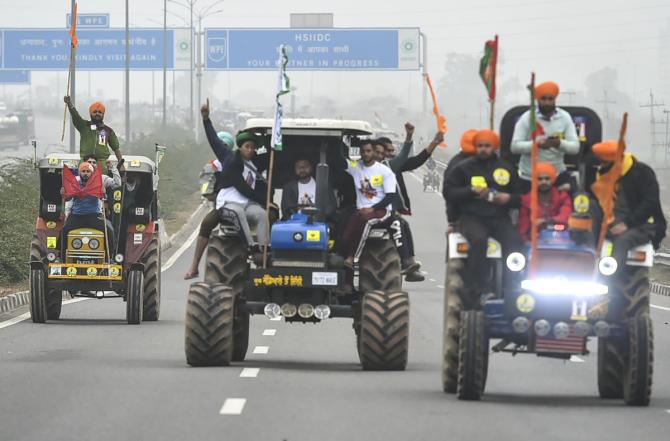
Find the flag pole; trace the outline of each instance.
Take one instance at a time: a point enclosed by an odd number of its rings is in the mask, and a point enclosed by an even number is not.
[[[72,77],[74,73],[77,41],[76,36],[77,10],[77,3],[73,1],[70,17],[71,22],[70,27],[71,47],[66,91],[66,95],[72,97],[71,84]],[[67,116],[68,105],[67,102],[64,106],[61,140],[63,143],[64,138]]]
[[[491,130],[494,130],[494,122],[496,94],[496,83],[497,65],[498,51],[499,39],[498,35],[495,35],[494,41],[493,62],[492,60],[493,68],[493,87],[492,92],[490,98],[490,119],[489,124]]]
[[[272,190],[273,173],[274,165],[274,159],[275,153],[274,148],[271,147],[270,152],[270,156],[268,170],[268,181],[266,197],[266,211],[265,234],[266,241],[263,245],[263,269],[267,268],[268,246],[270,231],[270,210]]]
[[[530,206],[531,216],[531,257],[530,274],[533,275],[537,261],[536,257],[538,237],[538,229],[536,225],[536,220],[538,217],[538,196],[537,173],[538,151],[538,145],[535,132],[536,128],[535,112],[534,107],[535,73],[531,73],[531,82],[529,86],[531,101],[532,128],[533,130],[531,136],[532,140],[531,155],[531,202]]]

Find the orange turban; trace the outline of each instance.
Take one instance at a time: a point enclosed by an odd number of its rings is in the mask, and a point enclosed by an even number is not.
[[[607,140],[596,144],[592,145],[592,150],[595,156],[602,161],[615,161],[618,148],[618,140]]]
[[[475,129],[471,129],[464,132],[461,137],[460,142],[461,151],[466,154],[475,154],[475,147],[473,143],[474,136],[479,132]]]
[[[93,170],[94,172],[92,164],[84,161],[80,163],[78,167],[79,172],[80,172],[86,169],[90,171],[92,174]]]
[[[555,168],[552,163],[548,162],[539,162],[536,169],[538,175],[542,174],[546,174],[550,176],[552,182],[553,184],[556,180],[557,176],[557,172]]]
[[[96,101],[89,106],[89,113],[91,113],[95,110],[99,110],[100,111],[104,114],[106,109],[103,103],[99,101]]]
[[[543,96],[553,96],[554,98],[558,96],[560,90],[558,84],[551,82],[545,82],[540,84],[535,87],[535,99],[539,99]]]
[[[500,139],[498,134],[494,131],[487,129],[477,131],[473,138],[473,143],[475,147],[482,142],[487,142],[493,145],[494,148],[497,149],[500,147]]]

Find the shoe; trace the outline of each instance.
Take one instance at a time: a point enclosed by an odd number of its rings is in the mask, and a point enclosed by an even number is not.
[[[422,266],[419,262],[415,261],[414,257],[412,257],[401,263],[401,274],[404,274],[403,275],[415,272]]]
[[[425,276],[422,274],[417,270],[418,271],[411,272],[406,274],[405,277],[405,281],[408,282],[421,282],[425,280]]]

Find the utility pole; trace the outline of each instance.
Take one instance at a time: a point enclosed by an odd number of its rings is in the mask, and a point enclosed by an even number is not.
[[[610,118],[611,120],[609,109],[609,104],[615,104],[618,102],[608,99],[608,94],[606,89],[603,89],[603,100],[596,100],[596,103],[599,103],[603,105],[603,109],[604,123],[603,133],[606,134],[610,124]]]
[[[428,74],[427,53],[427,38],[424,33],[420,32],[420,39],[422,43],[422,51],[423,59],[421,64],[422,68],[422,91],[423,89],[422,98],[422,112],[424,115],[428,113],[427,100],[427,96],[428,92],[427,90],[426,75]]]
[[[130,84],[130,43],[129,20],[129,0],[125,0],[125,5],[125,132],[126,144],[125,149],[130,143],[130,96],[129,92]]]
[[[202,97],[201,99],[202,80],[202,46],[202,20],[203,16],[198,14],[198,22],[197,45],[197,70],[196,74],[197,78],[197,94],[198,110],[201,106]],[[200,130],[195,128],[195,135],[196,143],[200,142],[199,141],[200,136]]]
[[[665,132],[664,155],[664,166],[668,166],[667,165],[668,156],[670,148],[670,137],[669,139],[670,131],[669,132],[670,124],[670,110],[665,110],[664,108],[663,112],[665,115]]]
[[[654,112],[654,108],[664,106],[664,103],[659,103],[654,101],[654,97],[652,89],[650,90],[650,98],[648,103],[640,105],[641,108],[649,108],[650,112],[650,132],[651,154],[651,162],[654,163],[656,156],[656,148],[658,145],[656,139],[656,122]]]
[[[194,99],[193,95],[194,91],[193,85],[194,65],[194,47],[193,45],[194,41],[193,12],[194,0],[189,0],[190,12],[190,76],[190,109],[189,118],[190,130],[193,131],[194,129]]]

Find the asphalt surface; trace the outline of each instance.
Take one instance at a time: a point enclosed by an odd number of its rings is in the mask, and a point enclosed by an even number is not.
[[[121,300],[87,300],[63,306],[62,320],[38,326],[27,320],[6,327],[8,317],[0,317],[0,441],[27,440],[367,440],[621,440],[667,440],[670,423],[670,298],[652,297],[656,352],[654,389],[649,408],[629,408],[620,401],[600,401],[597,393],[595,356],[581,357],[568,362],[526,356],[492,355],[486,392],[481,402],[463,402],[441,392],[440,373],[442,296],[445,224],[441,196],[437,193],[422,193],[416,179],[408,178],[415,215],[411,218],[418,255],[427,274],[426,282],[404,285],[411,298],[410,362],[405,372],[363,372],[359,366],[351,320],[334,319],[318,325],[288,324],[254,315],[247,361],[224,368],[191,368],[186,365],[183,348],[185,303],[189,282],[181,280],[193,248],[187,250],[163,275],[161,321],[134,326],[125,325],[125,308]]]

